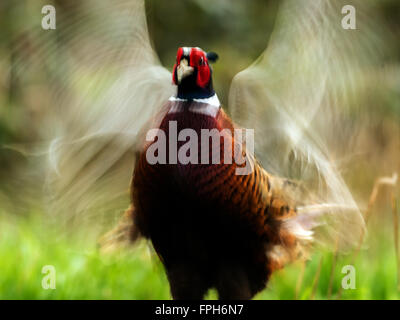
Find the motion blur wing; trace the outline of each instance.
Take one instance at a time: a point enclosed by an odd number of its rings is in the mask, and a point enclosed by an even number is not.
[[[162,67],[150,43],[143,0],[98,0],[57,2],[57,29],[53,31],[45,31],[39,28],[32,36],[41,48],[31,59],[31,63],[38,62],[49,71],[52,88],[53,107],[48,112],[43,122],[42,135],[44,141],[49,141],[47,179],[45,191],[49,212],[60,221],[81,224],[85,221],[97,225],[103,217],[118,216],[128,205],[128,191],[133,165],[135,148],[140,130],[161,108],[173,91],[170,73]]]
[[[299,223],[321,227],[323,231],[315,235],[321,243],[337,243],[343,250],[358,241],[364,229],[363,218],[341,174],[340,162],[352,153],[352,141],[358,130],[352,119],[363,111],[360,103],[366,78],[380,61],[385,36],[376,19],[372,21],[366,19],[367,1],[356,2],[356,30],[342,29],[342,6],[346,5],[340,1],[315,0],[309,1],[288,0],[283,3],[278,13],[275,28],[267,48],[253,65],[236,75],[232,83],[229,95],[229,108],[235,121],[243,127],[255,130],[255,153],[266,170],[279,177],[291,178],[310,191],[306,199],[303,195],[298,200],[299,206]],[[281,192],[293,192],[292,188]]]

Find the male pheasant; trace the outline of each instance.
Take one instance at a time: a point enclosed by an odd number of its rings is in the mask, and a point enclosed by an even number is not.
[[[149,163],[148,152],[160,138],[144,141],[135,165],[131,187],[132,205],[126,216],[133,218],[135,228],[145,237],[150,239],[165,268],[174,299],[201,299],[209,288],[216,288],[220,299],[249,299],[265,287],[271,273],[301,254],[301,244],[305,245],[311,238],[312,231],[302,229],[300,225],[293,229],[290,218],[296,217],[296,207],[281,189],[293,187],[293,182],[276,178],[268,174],[246,151],[246,142],[235,141],[234,131],[236,127],[221,107],[212,85],[212,72],[209,62],[217,60],[216,53],[205,53],[201,48],[179,48],[173,72],[173,81],[177,86],[177,94],[167,101],[158,118],[157,128],[166,134],[166,159],[170,159],[170,147],[171,123],[175,124],[178,133],[188,128],[197,133],[198,140],[187,142],[185,138],[177,142],[176,150],[188,143],[199,150],[190,161],[181,161],[180,157],[173,163]],[[235,149],[239,145],[242,157],[251,162],[252,169],[246,174],[237,174],[237,169],[243,167],[234,159]],[[206,145],[200,138],[203,129],[225,132],[217,141],[216,145],[211,142]],[[200,161],[201,147],[209,147],[209,161]],[[212,158],[217,148],[220,152],[219,162]],[[225,159],[224,154],[230,154],[231,158]]]
[[[365,230],[363,218],[343,175],[343,164],[360,151],[358,138],[369,118],[354,122],[347,116],[364,103],[365,80],[383,61],[381,40],[385,38],[385,30],[378,21],[357,18],[357,26],[368,32],[347,32],[337,21],[342,6],[334,1],[322,0],[309,1],[283,0],[277,12],[273,30],[253,30],[270,36],[266,47],[255,60],[233,77],[228,94],[229,117],[221,107],[212,86],[212,71],[209,65],[217,56],[197,48],[179,48],[173,75],[162,66],[149,36],[144,0],[108,0],[94,13],[87,11],[86,37],[68,32],[68,38],[81,39],[68,52],[71,64],[69,79],[80,79],[83,70],[96,70],[88,90],[76,90],[71,94],[70,81],[55,86],[57,103],[63,103],[56,111],[48,109],[42,141],[50,141],[46,171],[46,198],[58,225],[73,224],[81,231],[85,226],[99,228],[124,206],[133,152],[137,153],[131,191],[132,201],[130,208],[117,228],[102,239],[103,249],[111,249],[128,239],[135,240],[140,234],[150,239],[165,266],[174,298],[201,298],[209,287],[217,288],[220,298],[250,298],[265,286],[272,272],[300,256],[306,256],[311,245],[320,244],[346,250],[358,243]],[[222,41],[219,45],[236,51],[231,58],[241,54],[241,63],[232,63],[230,71],[249,62],[250,56],[243,49],[251,47],[251,40],[244,46],[228,45]],[[243,128],[254,130],[256,161],[253,156],[251,139],[243,140],[230,133],[237,123]],[[221,137],[209,145],[202,145],[202,128],[219,132]],[[252,167],[246,174],[236,174],[242,166],[232,153],[236,149]],[[148,161],[146,155],[157,149],[165,139],[165,154],[153,153],[156,159],[168,159],[168,163]],[[356,11],[367,17],[368,7],[359,4]],[[207,164],[199,152],[210,147]],[[213,161],[213,151],[229,157]],[[47,50],[47,61],[51,61],[55,50]],[[194,140],[184,134],[194,133],[198,136]],[[166,135],[151,135],[158,129]],[[175,129],[181,136],[174,139]],[[170,139],[177,145],[170,146]]]

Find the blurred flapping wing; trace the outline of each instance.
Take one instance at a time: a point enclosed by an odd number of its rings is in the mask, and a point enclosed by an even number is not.
[[[257,60],[248,68],[236,75],[232,83],[229,98],[229,108],[235,121],[241,126],[255,130],[255,153],[267,171],[277,176],[299,181],[309,192],[307,199],[299,198],[298,217],[296,223],[307,229],[322,230],[315,233],[316,240],[324,244],[337,244],[343,251],[358,242],[364,231],[364,221],[350,191],[341,174],[340,161],[352,151],[352,137],[357,136],[357,128],[351,118],[362,110],[359,99],[363,94],[365,75],[378,65],[382,56],[383,32],[376,20],[372,21],[365,16],[367,2],[361,1],[356,4],[357,30],[347,30],[342,27],[342,7],[346,4],[339,1],[320,0],[306,1],[288,0],[283,3],[278,13],[276,24],[267,48]]]
[[[162,108],[163,104],[173,92],[170,72],[161,66],[150,42],[147,27],[144,0],[112,0],[93,3],[93,1],[72,2],[67,10],[79,9],[78,18],[60,20],[69,25],[64,30],[61,25],[57,26],[61,37],[68,39],[62,53],[65,62],[54,56],[61,51],[56,46],[48,48],[49,59],[56,60],[65,65],[65,84],[54,84],[54,95],[55,107],[47,119],[43,137],[51,141],[48,153],[48,172],[46,188],[50,213],[69,222],[81,224],[85,221],[94,225],[106,217],[115,217],[128,206],[128,190],[133,166],[135,149],[140,131]]]

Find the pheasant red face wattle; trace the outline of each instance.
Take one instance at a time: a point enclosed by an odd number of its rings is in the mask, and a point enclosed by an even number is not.
[[[198,87],[205,88],[210,81],[211,77],[211,72],[207,55],[202,49],[196,48],[180,47],[177,52],[177,57],[176,62],[173,68],[173,80],[174,84],[178,85],[180,81],[178,78],[178,69],[181,64],[183,58],[189,61],[188,65],[192,68],[197,71],[196,79],[196,83]]]

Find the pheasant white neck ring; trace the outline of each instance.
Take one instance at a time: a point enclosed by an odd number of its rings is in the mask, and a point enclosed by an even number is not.
[[[169,97],[169,101],[176,102],[170,107],[169,113],[176,113],[183,112],[184,108],[183,104],[178,102],[185,102],[192,101],[196,103],[195,105],[189,105],[189,111],[191,112],[198,113],[210,116],[215,118],[219,110],[221,105],[219,100],[217,94],[215,94],[208,98],[190,99],[184,99],[173,96]]]

